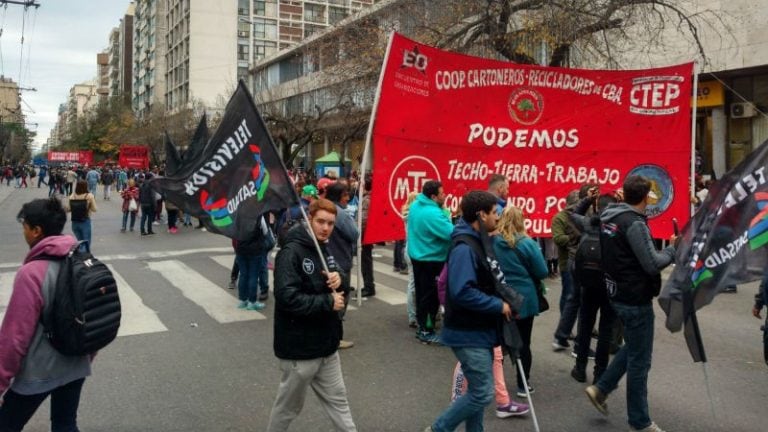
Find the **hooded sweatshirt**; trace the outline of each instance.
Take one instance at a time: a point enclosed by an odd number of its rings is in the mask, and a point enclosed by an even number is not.
[[[448,260],[448,292],[446,296],[447,300],[456,305],[457,313],[462,314],[461,310],[466,310],[472,313],[486,315],[493,321],[500,320],[503,307],[503,303],[501,299],[489,293],[493,292],[494,286],[485,287],[487,293],[482,290],[478,283],[483,278],[478,273],[482,268],[478,262],[478,257],[469,245],[460,242],[451,250]],[[447,315],[445,325],[441,333],[441,341],[445,346],[460,347],[491,348],[498,344],[497,324],[484,328],[479,327],[474,329],[462,328],[451,324],[453,317]],[[452,238],[462,235],[469,235],[479,239],[479,234],[461,218],[452,233]]]
[[[15,392],[26,395],[43,393],[76,380],[91,375],[89,356],[65,356],[54,350],[43,334],[43,329],[39,319],[46,304],[50,304],[50,297],[43,292],[43,286],[50,263],[46,260],[35,260],[41,255],[61,257],[67,254],[76,241],[73,237],[66,235],[45,237],[31,248],[15,277],[13,289],[0,332],[0,395],[11,386]],[[11,378],[15,378],[12,387],[10,384]]]
[[[659,272],[674,261],[675,251],[674,246],[670,246],[659,252],[655,248],[647,223],[646,216],[627,203],[618,203],[607,206],[600,215],[601,227],[600,237],[601,251],[601,261],[603,269],[616,284],[615,289],[609,287],[609,295],[613,301],[633,305],[644,305],[650,303],[653,297],[658,295],[661,281]]]
[[[407,236],[408,246],[407,251],[410,257],[415,260],[433,262],[442,262],[446,260],[451,243],[451,235],[454,229],[453,225],[448,217],[435,201],[420,193],[409,208],[407,223]]]

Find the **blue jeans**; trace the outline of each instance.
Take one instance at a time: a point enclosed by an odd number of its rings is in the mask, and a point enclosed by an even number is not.
[[[145,205],[141,205],[141,210],[140,233],[153,233],[152,224],[154,220],[155,212],[154,207]]]
[[[96,182],[90,183],[92,182],[88,182],[88,192],[91,193],[95,195],[97,187],[97,183]]]
[[[568,298],[572,293],[573,287],[573,276],[571,272],[567,269],[561,269],[560,275],[561,277],[561,294],[559,302],[559,311],[561,315],[562,315],[566,302]]]
[[[82,241],[87,241],[80,248],[81,251],[90,252],[91,238],[91,221],[89,218],[83,221],[73,221],[71,222],[73,234],[75,235],[76,239]]]
[[[85,379],[83,378],[57,388],[49,392],[32,395],[21,395],[10,389],[4,397],[4,402],[0,409],[0,431],[21,431],[45,399],[50,395],[51,399],[50,409],[51,427],[51,432],[78,432],[77,421],[77,413],[82,388]]]
[[[569,260],[568,266],[569,268],[567,272],[561,272],[563,287],[563,292],[560,299],[561,315],[554,337],[559,340],[566,340],[570,335],[577,320],[581,303],[581,287],[578,281],[574,277],[573,262]]]
[[[647,384],[648,374],[651,366],[654,332],[654,313],[652,304],[636,306],[612,302],[613,308],[624,326],[624,335],[625,343],[596,384],[599,389],[606,395],[616,389],[621,378],[627,374],[627,400],[628,422],[630,426],[636,429],[642,429],[652,424],[649,416],[647,398]]]
[[[489,348],[459,347],[452,347],[454,354],[461,363],[463,372],[468,382],[467,392],[452,403],[433,423],[432,428],[435,432],[450,432],[455,430],[461,423],[465,421],[465,431],[470,432],[480,432],[484,431],[483,422],[484,408],[493,401],[495,393],[492,368],[493,360],[493,350]]]
[[[254,302],[258,301],[259,293],[268,293],[267,253],[254,255],[236,254],[236,261],[239,267],[238,296],[239,300],[244,301]]]
[[[125,230],[128,222],[129,214],[130,212],[130,230],[133,231],[135,225],[136,219],[136,213],[138,212],[132,211],[124,211],[123,213],[122,224],[122,229]]]

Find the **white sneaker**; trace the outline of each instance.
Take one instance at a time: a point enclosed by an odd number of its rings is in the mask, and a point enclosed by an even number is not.
[[[666,432],[660,428],[654,421],[650,425],[642,429],[638,429],[630,428],[630,432]]]

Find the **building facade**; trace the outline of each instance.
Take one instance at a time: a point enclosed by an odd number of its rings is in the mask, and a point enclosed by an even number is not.
[[[10,78],[0,76],[0,123],[4,124],[11,123],[23,123],[23,116],[21,108],[21,102],[20,91],[17,83]]]
[[[97,107],[99,100],[98,87],[95,82],[84,82],[73,86],[70,90],[66,106],[66,131],[73,130],[76,122],[80,119],[87,115],[89,111]],[[64,134],[68,136],[68,132]]]
[[[110,34],[109,55],[109,81],[108,85],[109,93],[109,97],[132,95],[133,77],[133,24],[135,9],[135,3],[131,2],[118,27],[114,28]]]
[[[166,41],[167,23],[166,19],[167,7],[167,0],[137,0],[135,5],[133,37],[132,96],[132,105],[134,112],[140,117],[147,115],[154,106],[164,109],[164,99],[166,91],[166,81],[165,83],[167,45]]]

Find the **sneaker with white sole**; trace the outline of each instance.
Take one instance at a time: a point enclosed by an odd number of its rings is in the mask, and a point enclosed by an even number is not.
[[[562,351],[570,347],[570,345],[566,339],[557,339],[557,338],[553,341],[552,346],[554,351]]]
[[[630,428],[630,432],[665,432],[654,422],[653,421],[650,425],[642,429],[638,429]]]
[[[526,393],[525,389],[520,387],[518,387],[516,394],[519,397],[523,398],[527,398],[529,393],[533,394],[535,391],[533,387],[529,385],[528,388],[528,393]]]
[[[416,333],[416,338],[420,340],[423,344],[431,344],[440,345],[440,340],[439,336],[435,331],[430,331],[418,330]]]
[[[506,418],[514,416],[519,416],[527,414],[531,410],[527,404],[515,402],[510,400],[509,404],[502,406],[497,406],[496,411],[496,416],[499,418]]]
[[[239,301],[238,305],[237,306],[238,309],[246,309],[248,306],[248,302],[246,301]]]
[[[246,309],[248,310],[257,311],[263,310],[266,306],[265,304],[257,301],[255,302],[248,302]]]
[[[606,402],[607,397],[599,388],[594,385],[586,387],[585,392],[589,399],[598,411],[602,414],[608,416],[608,408]]]

